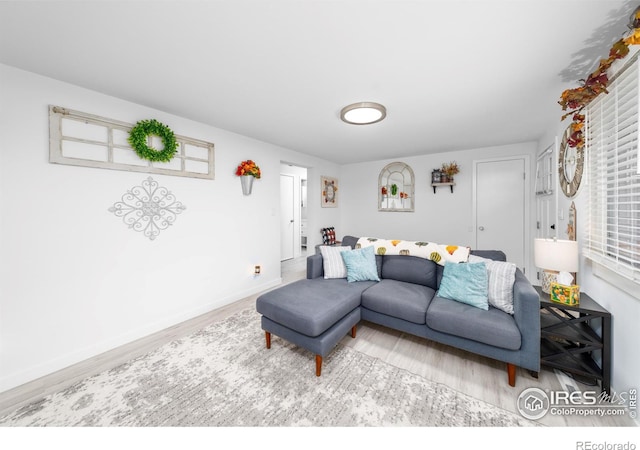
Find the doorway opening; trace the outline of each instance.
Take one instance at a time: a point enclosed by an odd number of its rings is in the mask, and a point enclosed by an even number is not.
[[[282,162],[280,169],[280,227],[281,249],[281,261],[299,260],[305,258],[307,253],[307,173],[307,168],[302,167],[289,163]]]

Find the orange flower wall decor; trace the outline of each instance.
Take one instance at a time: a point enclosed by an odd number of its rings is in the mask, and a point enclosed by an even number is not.
[[[242,161],[238,166],[236,170],[236,176],[252,176],[256,178],[261,178],[261,172],[259,168],[254,161],[250,160]]]

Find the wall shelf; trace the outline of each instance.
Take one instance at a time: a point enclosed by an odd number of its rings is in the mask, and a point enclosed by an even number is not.
[[[453,187],[455,184],[455,182],[446,182],[444,183],[432,183],[431,186],[433,187],[434,193],[435,195],[437,187],[445,186],[449,186],[452,194],[453,192]]]

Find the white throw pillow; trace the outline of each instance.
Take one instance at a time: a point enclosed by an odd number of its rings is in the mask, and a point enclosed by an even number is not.
[[[510,262],[496,261],[474,255],[469,255],[469,263],[485,262],[488,275],[488,298],[489,304],[509,314],[514,314],[513,305],[513,288],[515,281],[516,264]]]
[[[324,279],[347,278],[347,269],[341,254],[344,251],[350,251],[352,248],[345,246],[321,246],[319,247],[323,260]]]

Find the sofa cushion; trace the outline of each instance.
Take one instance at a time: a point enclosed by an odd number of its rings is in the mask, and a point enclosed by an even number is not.
[[[465,303],[484,310],[488,310],[488,274],[485,262],[473,263],[451,263],[447,262],[444,267],[443,276],[438,291],[438,296]]]
[[[381,281],[365,290],[362,295],[362,306],[367,309],[418,324],[425,324],[425,317],[429,304],[435,293],[434,289],[418,284],[410,283],[389,279],[382,279]]]
[[[521,336],[513,316],[491,306],[486,311],[469,305],[452,300],[435,296],[429,306],[426,317],[426,323],[428,327],[434,330],[484,343],[493,346],[513,350],[521,349]]]
[[[389,255],[383,257],[381,278],[417,284],[429,287],[433,289],[437,289],[437,264],[430,260],[418,257],[411,256]]]
[[[340,252],[349,250],[349,248],[339,246],[335,247],[331,246],[321,246],[319,247],[323,260],[323,270],[325,279],[344,278],[348,277],[346,267]]]
[[[366,281],[379,281],[376,259],[372,247],[362,249],[342,251],[341,255],[347,270],[347,282]]]
[[[469,263],[484,262],[487,268],[488,280],[488,300],[489,304],[510,314],[514,314],[513,303],[513,288],[515,281],[516,266],[514,263],[492,260],[473,255],[469,255]]]
[[[333,227],[329,227],[325,228],[322,228],[321,231],[323,243],[325,245],[335,245],[336,243],[336,239],[335,228]]]
[[[376,283],[367,281],[352,283],[348,283],[346,279],[328,279],[317,278],[297,281],[261,295],[256,302],[257,311],[271,320],[305,335],[313,337],[320,335],[334,324],[360,305],[362,291]]]

